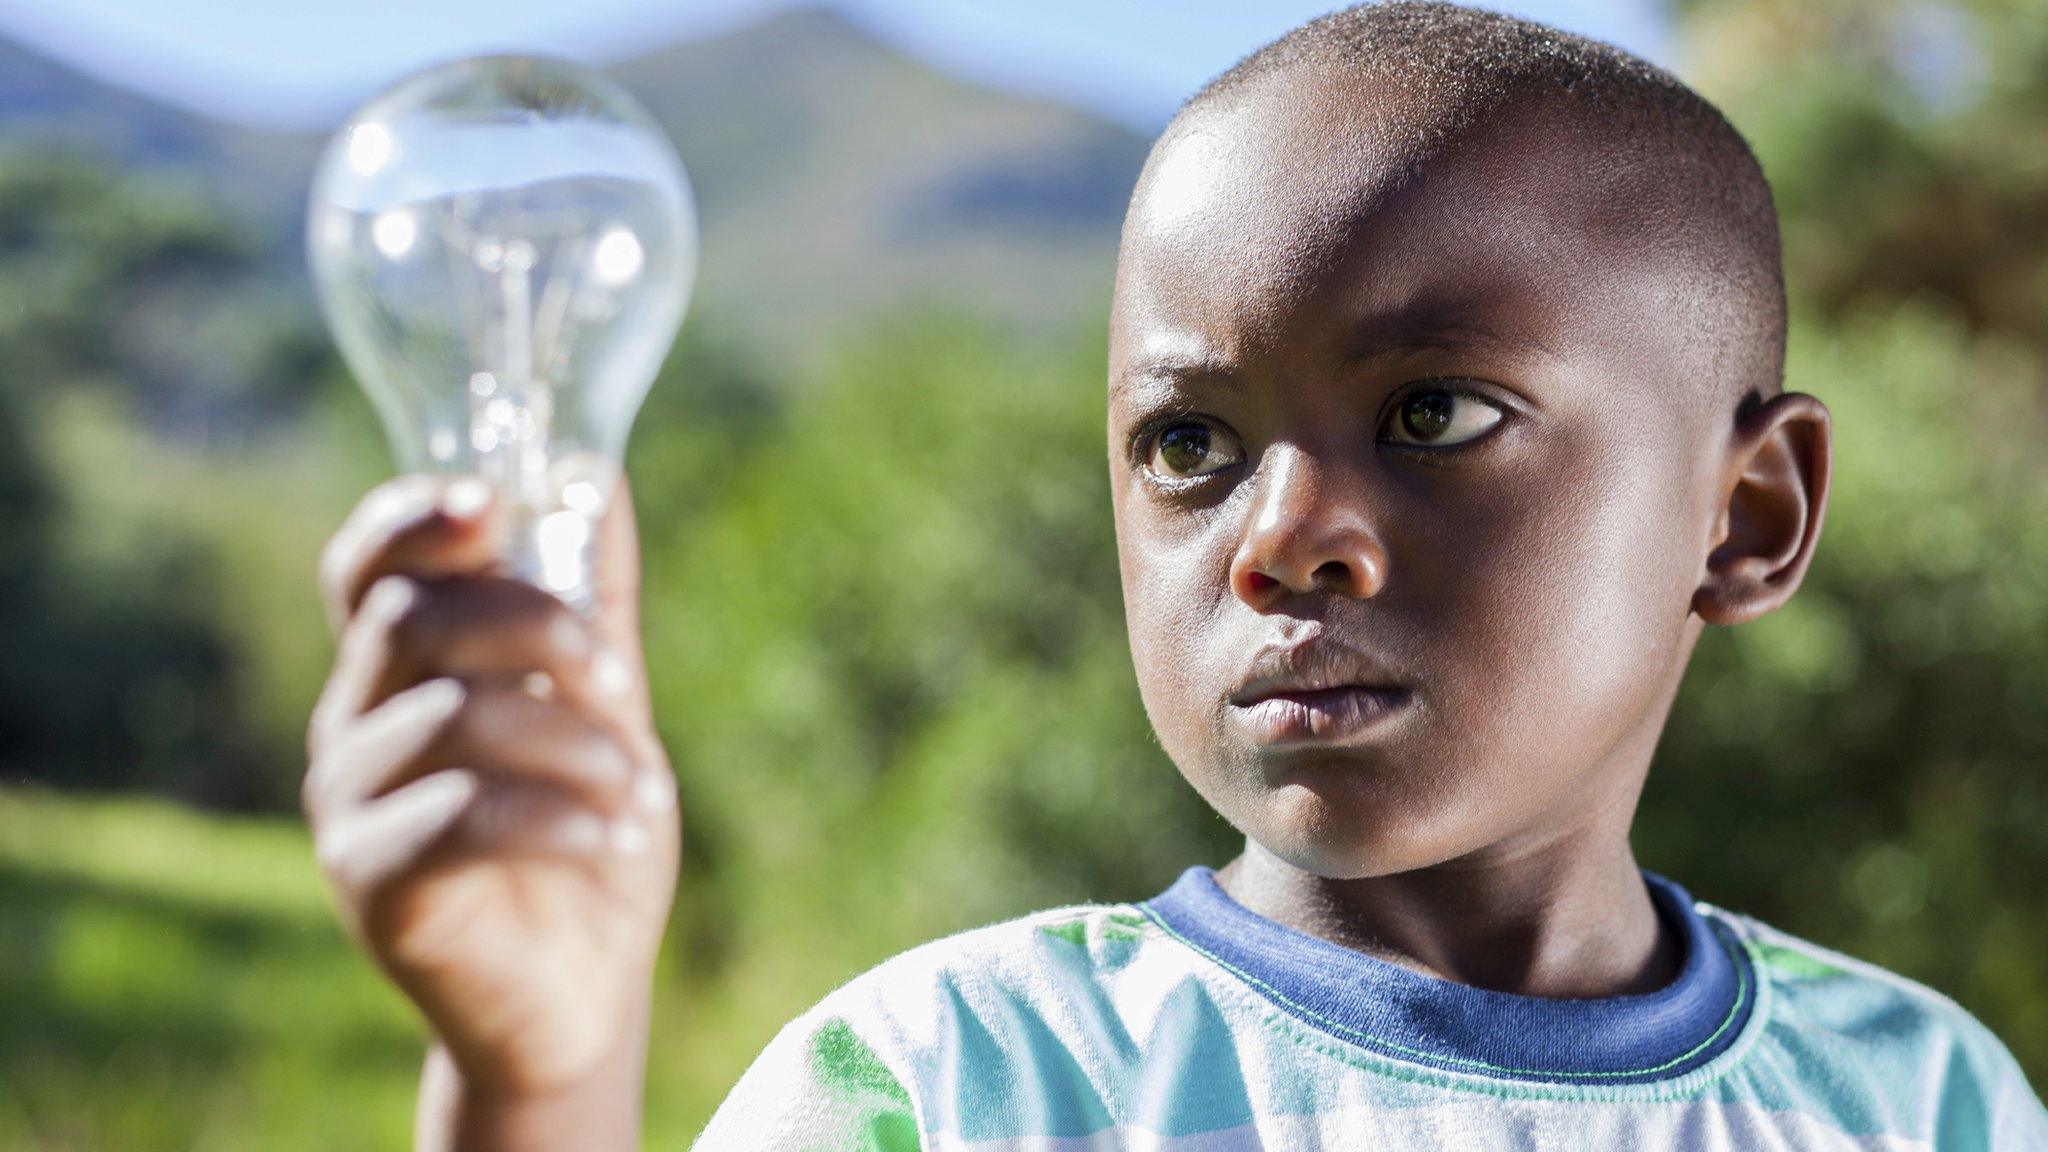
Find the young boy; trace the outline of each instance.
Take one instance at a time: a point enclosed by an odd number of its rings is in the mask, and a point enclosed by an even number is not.
[[[1287,34],[1196,94],[1157,143],[1134,195],[1120,252],[1110,346],[1109,459],[1130,637],[1143,703],[1172,761],[1247,841],[1224,869],[1193,868],[1149,902],[1054,909],[917,947],[854,979],[781,1030],[700,1138],[702,1149],[2048,1148],[2048,1115],[1992,1033],[1937,993],[1701,902],[1634,864],[1628,826],[1669,706],[1703,627],[1751,620],[1785,602],[1802,578],[1820,531],[1829,477],[1829,418],[1817,399],[1780,390],[1786,315],[1771,195],[1747,147],[1715,110],[1668,76],[1613,49],[1510,18],[1430,3],[1336,12]],[[623,511],[606,525],[604,609],[587,622],[542,593],[494,575],[499,514],[476,482],[407,478],[379,490],[337,537],[324,571],[343,631],[335,672],[313,726],[306,804],[346,922],[437,1031],[421,1094],[422,1148],[635,1148],[650,966],[672,891],[678,834],[671,781],[638,680],[631,526]]]

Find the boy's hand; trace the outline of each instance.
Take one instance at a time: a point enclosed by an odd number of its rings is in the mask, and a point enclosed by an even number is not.
[[[586,618],[538,588],[501,574],[505,513],[481,481],[409,475],[373,490],[331,540],[321,563],[323,589],[339,636],[337,659],[311,722],[303,804],[344,925],[435,1029],[467,1092],[504,1099],[543,1099],[624,1064],[638,1077],[651,969],[673,895],[680,837],[671,769],[653,732],[637,632],[637,547],[623,483],[597,534],[597,610]]]

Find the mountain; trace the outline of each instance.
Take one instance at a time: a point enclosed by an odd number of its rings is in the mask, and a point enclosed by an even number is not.
[[[237,211],[258,211],[267,219],[281,218],[294,184],[301,195],[320,141],[308,135],[265,132],[217,121],[110,85],[19,44],[0,38],[0,141],[55,145],[118,167],[175,171],[205,180]]]
[[[1071,109],[980,89],[942,75],[881,43],[828,8],[789,9],[716,38],[686,42],[626,61],[609,69],[671,133],[694,181],[704,235],[694,319],[783,364],[896,307],[930,303],[987,315],[1027,335],[1048,336],[1098,321],[1106,304],[1117,226],[1148,143],[1127,129]],[[107,85],[16,44],[0,42],[0,139],[57,139],[123,167],[186,172],[275,242],[276,278],[303,285],[296,234],[321,134],[266,133],[210,120]]]
[[[123,163],[204,163],[217,158],[233,129],[102,83],[20,45],[0,39],[0,107],[7,136],[55,139]]]
[[[700,192],[706,235],[702,285],[710,308],[737,309],[742,326],[769,326],[787,340],[909,300],[928,299],[976,309],[1036,328],[1096,317],[1105,306],[1117,227],[1147,144],[1128,130],[1068,109],[991,93],[948,79],[880,45],[826,9],[789,11],[718,40],[686,44],[618,66],[612,71],[673,132]]]

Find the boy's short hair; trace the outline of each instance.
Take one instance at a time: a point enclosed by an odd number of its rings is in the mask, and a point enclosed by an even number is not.
[[[1787,317],[1779,229],[1769,185],[1752,150],[1719,110],[1669,73],[1616,47],[1500,13],[1447,3],[1398,1],[1351,6],[1305,23],[1249,55],[1199,89],[1179,107],[1177,123],[1274,74],[1321,68],[1352,74],[1363,83],[1397,85],[1400,120],[1416,160],[1516,106],[1535,102],[1582,111],[1603,145],[1613,148],[1639,188],[1677,197],[1678,210],[1663,231],[1697,272],[1687,307],[1698,315],[1721,380],[1735,396],[1767,397],[1781,390]]]

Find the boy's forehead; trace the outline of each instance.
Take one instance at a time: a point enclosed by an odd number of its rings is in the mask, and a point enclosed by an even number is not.
[[[1339,98],[1340,88],[1278,75],[1259,82],[1240,96],[1196,111],[1178,121],[1153,151],[1135,191],[1124,239],[1184,252],[1204,239],[1230,257],[1238,272],[1308,254],[1304,250],[1332,238],[1332,229],[1369,213],[1414,162],[1412,116],[1388,100]]]
[[[1111,325],[1113,370],[1165,359],[1233,360],[1261,354],[1289,339],[1303,314],[1353,317],[1363,327],[1399,327],[1404,318],[1539,343],[1568,336],[1549,313],[1572,312],[1581,320],[1605,306],[1626,310],[1641,291],[1629,253],[1618,250],[1626,222],[1599,173],[1598,146],[1566,119],[1524,112],[1453,134],[1448,121],[1401,94],[1291,75],[1261,82],[1239,99],[1193,112],[1154,151],[1133,198],[1122,241]]]

